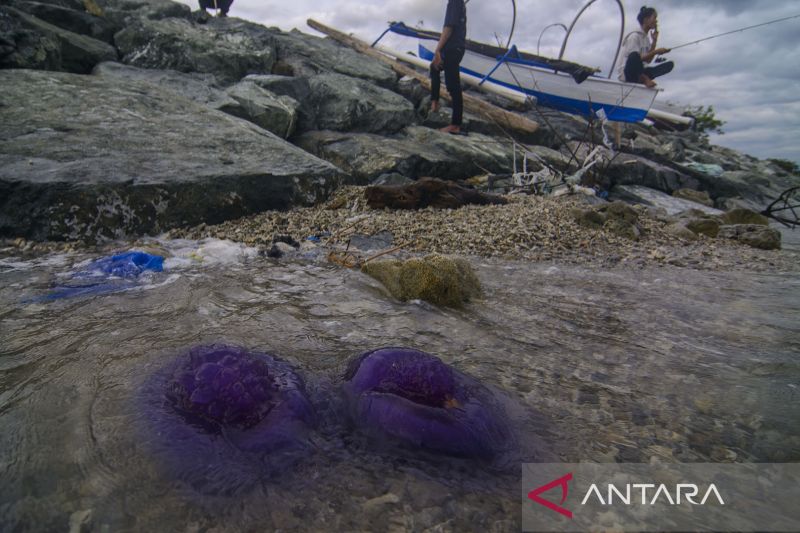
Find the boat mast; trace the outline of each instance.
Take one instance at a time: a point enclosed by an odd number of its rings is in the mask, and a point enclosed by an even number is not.
[[[542,37],[547,30],[548,29],[552,27],[556,27],[560,26],[562,28],[567,32],[567,28],[564,24],[560,23],[555,23],[549,25],[544,28],[540,34],[539,38],[537,42],[537,55],[540,55],[540,45]]]
[[[621,0],[615,0],[620,10],[621,18],[621,26],[617,50],[609,73],[608,78],[611,79],[622,44],[624,36],[625,24],[625,17],[624,8]],[[563,42],[558,59],[562,59],[563,57],[570,34],[581,15],[597,0],[590,0],[578,13],[567,31],[566,35]]]

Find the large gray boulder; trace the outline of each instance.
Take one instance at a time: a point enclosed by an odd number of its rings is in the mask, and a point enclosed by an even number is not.
[[[717,238],[735,240],[752,247],[765,250],[781,249],[781,233],[776,229],[758,224],[742,224],[738,225],[722,225]]]
[[[619,154],[616,158],[612,158],[606,172],[611,185],[636,185],[658,190],[669,194],[683,188],[698,189],[698,184],[693,178],[672,168],[642,157],[628,154]]]
[[[35,239],[79,239],[112,238],[156,233],[184,225],[215,223],[264,210],[311,204],[326,199],[330,192],[346,180],[340,170],[256,126],[143,83],[128,81],[124,83],[99,77],[26,70],[6,70],[0,77],[0,212],[0,234]]]
[[[271,74],[263,75],[248,75],[241,81],[250,81],[267,90],[274,94],[288,96],[300,102],[306,101],[309,97],[311,90],[308,78]]]
[[[105,18],[116,25],[122,27],[128,26],[138,20],[157,20],[169,18],[177,18],[190,19],[192,14],[190,7],[182,3],[170,0],[94,0],[101,9]]]
[[[69,72],[84,74],[91,72],[95,65],[103,61],[112,61],[117,59],[117,51],[107,43],[84,35],[80,35],[51,24],[12,7],[0,7],[0,37],[3,41],[0,53],[0,66],[7,68],[36,68],[50,70],[61,70]]]
[[[125,63],[144,68],[176,70],[182,72],[213,73],[221,83],[232,84],[249,74],[270,74],[275,58],[275,46],[272,33],[262,26],[237,19],[212,19],[206,24],[197,24],[178,17],[159,20],[140,19],[115,35],[115,41]]]
[[[113,35],[123,28],[104,17],[97,16],[87,12],[82,3],[78,2],[79,7],[58,5],[47,2],[35,1],[21,1],[17,0],[12,3],[16,8],[49,23],[77,34],[84,35],[106,42],[113,45]]]
[[[140,68],[115,62],[103,62],[93,69],[92,74],[111,81],[117,81],[121,85],[129,81],[147,83],[202,104],[212,104],[226,99],[225,92],[217,87],[217,80],[212,74],[184,73],[173,70],[147,69]]]
[[[134,80],[150,84],[212,108],[249,121],[285,139],[293,134],[297,120],[297,109],[300,103],[287,96],[279,96],[262,88],[251,80],[247,79],[223,91],[217,88],[216,78],[210,74],[183,73],[172,70],[144,69],[113,62],[106,62],[95,67],[92,74],[110,79],[125,80]]]
[[[329,131],[311,131],[298,136],[293,140],[298,146],[337,166],[350,174],[361,184],[369,183],[383,175],[390,174],[397,174],[415,179],[422,176],[433,176],[447,178],[457,177],[452,173],[457,170],[459,162],[442,151],[407,139],[386,137],[374,134],[333,132]]]
[[[49,70],[61,70],[61,48],[57,39],[25,26],[17,11],[13,11],[4,6],[0,6],[0,69],[17,68]]]
[[[511,147],[504,146],[495,139],[477,134],[472,134],[467,137],[451,135],[419,126],[413,126],[394,136],[383,136],[374,134],[315,131],[305,133],[296,137],[293,141],[304,149],[338,166],[352,175],[360,183],[369,183],[384,174],[395,173],[414,179],[422,177],[434,177],[450,180],[464,179],[486,172],[508,172],[512,163]]]
[[[609,199],[616,200],[620,200],[632,203],[645,205],[665,209],[668,215],[673,216],[688,210],[696,210],[709,215],[722,215],[723,211],[685,199],[669,195],[660,191],[643,186],[633,185],[616,185],[610,192]]]
[[[301,102],[302,106],[298,126],[298,131],[324,130],[392,133],[400,130],[415,121],[414,108],[410,102],[400,95],[369,82],[335,73],[315,75],[309,79],[309,93]]]
[[[396,85],[397,76],[391,68],[379,61],[359,53],[328,38],[321,38],[305,34],[295,30],[287,33],[272,28],[277,45],[278,60],[283,74],[309,77],[317,74],[333,72],[369,81],[390,89]]]
[[[500,139],[476,133],[472,133],[467,136],[452,135],[420,126],[412,126],[405,129],[402,134],[403,138],[440,151],[444,153],[454,161],[453,167],[447,176],[434,176],[455,179],[463,179],[488,172],[498,173],[509,172],[513,165],[513,146],[511,142],[505,139]]]
[[[226,90],[228,98],[224,104],[216,107],[222,111],[249,121],[285,139],[289,137],[294,133],[298,115],[299,102],[288,96],[277,95],[268,91],[251,81],[243,81]],[[234,103],[226,103],[230,100]]]

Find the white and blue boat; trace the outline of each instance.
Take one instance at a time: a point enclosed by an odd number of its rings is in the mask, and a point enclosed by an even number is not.
[[[602,78],[596,75],[597,70],[563,60],[555,60],[520,51],[514,46],[506,50],[502,48],[468,40],[464,58],[461,64],[461,72],[470,78],[479,80],[479,85],[492,85],[525,97],[532,97],[537,104],[573,114],[596,117],[603,116],[611,121],[635,123],[643,121],[647,117],[660,90],[648,88],[643,85]],[[427,43],[438,41],[439,33],[409,27],[401,22],[391,23],[387,31],[419,40],[418,47],[418,57],[428,62],[433,59],[433,46]]]

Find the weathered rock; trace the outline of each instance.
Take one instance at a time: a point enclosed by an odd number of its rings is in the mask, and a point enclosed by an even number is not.
[[[394,90],[398,93],[402,95],[411,102],[418,111],[422,111],[422,106],[427,105],[429,109],[430,101],[430,92],[424,88],[419,80],[415,78],[404,76],[398,80]]]
[[[722,207],[745,207],[759,212],[776,199],[784,191],[792,187],[800,186],[800,177],[788,175],[767,174],[757,170],[737,170],[735,171],[726,171],[720,177],[705,176],[698,174],[702,189],[708,191],[711,197],[716,200],[716,205]],[[728,199],[739,200],[728,203]]]
[[[672,193],[672,197],[683,199],[710,207],[714,207],[714,203],[707,192],[690,189],[679,189]]]
[[[565,148],[572,141],[583,141],[590,133],[589,123],[582,117],[563,113],[537,105],[531,110],[525,113],[526,117],[538,123],[540,126],[536,132],[526,139],[519,139],[532,144],[544,146],[555,149]]]
[[[298,131],[325,130],[394,133],[412,123],[415,118],[414,110],[412,104],[402,96],[366,81],[334,73],[315,75],[309,79],[309,96],[301,101],[303,108],[298,125]]]
[[[470,174],[464,167],[465,162],[457,160],[436,147],[416,142],[409,139],[393,137],[383,137],[375,134],[347,133],[324,131],[312,131],[296,137],[293,141],[303,149],[337,166],[352,175],[358,183],[368,183],[379,176],[388,173],[396,173],[413,178],[426,175],[454,179]]]
[[[769,219],[765,216],[751,210],[743,208],[735,208],[724,213],[721,217],[723,223],[727,225],[732,225],[753,224],[767,226],[769,225]]]
[[[617,185],[611,191],[610,198],[612,199],[664,208],[670,216],[675,215],[690,209],[698,209],[704,213],[711,215],[721,215],[722,211],[673,196],[668,195],[660,191],[641,186],[633,185]]]
[[[256,126],[139,82],[119,82],[98,77],[12,69],[0,75],[0,124],[0,234],[39,239],[118,238],[160,232],[179,226],[214,223],[260,211],[322,201],[344,178],[340,171]]]
[[[414,258],[404,261],[373,261],[362,265],[362,271],[381,282],[394,297],[402,301],[423,300],[439,306],[460,307],[481,294],[480,283],[468,262],[463,259],[434,255],[421,258]]]
[[[277,58],[284,68],[288,67],[287,75],[311,77],[317,74],[334,72],[347,76],[363,79],[387,88],[393,88],[398,78],[391,68],[379,61],[361,54],[330,39],[308,35],[295,30],[287,33],[272,29],[277,43]]]
[[[669,234],[683,239],[689,241],[694,241],[698,239],[698,235],[687,227],[687,221],[683,220],[679,220],[664,227],[665,231]]]
[[[31,1],[16,1],[13,6],[44,21],[68,31],[103,41],[113,45],[113,35],[122,28],[107,19],[93,15],[85,11],[82,4],[79,9],[70,8],[43,2]]]
[[[414,184],[414,180],[411,179],[398,173],[387,173],[379,176],[379,177],[372,181],[372,185],[387,186],[402,186]]]
[[[447,174],[455,178],[464,179],[487,171],[496,173],[509,172],[513,165],[513,145],[505,139],[500,141],[498,139],[477,133],[466,136],[452,135],[420,126],[412,126],[405,129],[402,134],[404,138],[440,151],[448,156],[457,163],[457,168]],[[437,177],[446,177],[441,174]]]
[[[641,157],[626,154],[622,154],[612,160],[606,172],[611,185],[636,185],[658,190],[669,194],[676,190],[683,188],[697,188],[697,183],[692,178],[669,167]]]
[[[711,217],[705,217],[701,218],[692,218],[685,221],[686,228],[698,235],[704,235],[713,238],[718,235],[721,225],[719,221]]]
[[[216,87],[216,78],[211,74],[184,73],[173,70],[145,69],[114,62],[104,62],[95,67],[91,74],[110,80],[129,81],[137,81],[151,84],[163,90],[167,90],[201,104],[210,104],[225,100],[225,93]]]
[[[621,149],[626,152],[649,159],[656,160],[683,161],[685,157],[685,142],[683,139],[666,134],[654,135],[649,131],[643,131],[638,125],[626,125],[622,134],[623,140]]]
[[[300,104],[291,97],[275,95],[251,81],[243,81],[228,89],[225,93],[239,105],[223,104],[217,108],[222,111],[249,121],[283,138],[288,138],[294,133],[297,120],[297,110]]]
[[[604,229],[623,237],[633,240],[638,240],[641,235],[641,230],[638,225],[639,214],[630,206],[622,202],[612,202],[595,206],[588,209],[573,209],[572,215],[576,222],[583,227],[591,229]]]
[[[125,63],[144,68],[162,69],[213,74],[223,83],[235,83],[248,74],[270,74],[275,58],[275,43],[272,33],[262,26],[233,18],[214,19],[203,25],[195,24],[185,19],[169,18],[161,20],[139,19],[115,35],[115,40]]]
[[[61,48],[57,39],[53,36],[45,35],[35,30],[24,27],[22,18],[5,7],[0,5],[0,68],[4,69],[15,68],[47,70],[61,70]]]
[[[277,75],[248,75],[241,81],[247,81],[255,83],[262,88],[278,95],[288,96],[300,102],[306,101],[309,97],[311,89],[308,78]],[[313,116],[312,112],[309,116]]]
[[[451,182],[429,178],[423,178],[412,184],[404,186],[371,186],[364,190],[368,205],[374,209],[420,209],[428,207],[455,209],[470,204],[486,205],[493,204],[506,204],[507,200],[499,196],[484,193],[471,189],[461,187]]]
[[[191,18],[191,10],[187,5],[171,0],[96,0],[97,5],[102,10],[103,16],[114,24],[123,27],[130,25],[139,20],[157,20],[169,18],[180,18],[188,20]]]
[[[494,123],[486,119],[466,111],[463,116],[462,131],[470,134],[475,133],[481,133],[487,135],[502,135],[503,131]],[[450,125],[452,116],[452,108],[443,106],[436,112],[431,112],[429,108],[430,103],[430,99],[426,98],[423,102],[423,106],[420,112],[423,117],[422,125],[429,128],[435,129],[439,129]]]
[[[721,166],[717,164],[713,164],[693,162],[689,162],[684,165],[691,169],[708,175],[712,177],[718,177],[722,175],[725,170]]]
[[[766,250],[781,249],[781,233],[777,230],[766,226],[755,224],[741,224],[739,225],[725,225],[721,226],[718,236],[721,239],[730,239],[739,241],[752,247]]]
[[[103,61],[113,61],[117,59],[117,51],[107,43],[60,28],[12,7],[1,7],[0,12],[4,25],[22,27],[33,33],[26,33],[22,39],[6,40],[13,44],[14,50],[10,51],[11,60],[3,59],[3,63],[12,68],[35,68],[48,67],[52,69],[84,74],[91,72],[95,65]],[[45,40],[55,44],[60,49],[55,55],[52,44],[48,44]],[[28,47],[32,45],[35,51],[31,52]],[[44,52],[44,59],[40,56]]]

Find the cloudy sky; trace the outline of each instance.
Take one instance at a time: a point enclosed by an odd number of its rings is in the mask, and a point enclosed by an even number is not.
[[[657,81],[663,90],[658,99],[693,105],[714,105],[717,117],[727,122],[722,136],[712,135],[712,141],[761,158],[778,157],[800,162],[800,18],[722,37],[676,50],[667,56],[676,63],[675,72]],[[387,21],[396,20],[438,30],[443,22],[446,0],[281,0],[235,0],[229,14],[286,30],[294,28],[314,34],[304,21],[311,18],[371,41],[385,29]],[[794,0],[648,0],[659,12],[660,46],[671,47],[720,33],[800,13],[800,2]],[[572,33],[565,54],[566,59],[601,68],[607,75],[616,49],[620,24],[619,8],[613,0],[600,0],[595,2],[582,16]],[[542,29],[553,23],[569,25],[587,0],[516,0],[518,13],[514,41],[519,48],[535,52]],[[511,29],[512,0],[471,0],[468,4],[468,38],[479,41],[496,42],[496,33],[504,43]],[[557,56],[565,33],[563,29],[556,27],[546,30],[541,41],[541,54]],[[639,26],[635,17],[642,5],[641,1],[622,0],[627,17],[625,34]],[[180,0],[195,8],[197,4],[188,0]],[[390,43],[398,48],[402,42],[395,40]]]

